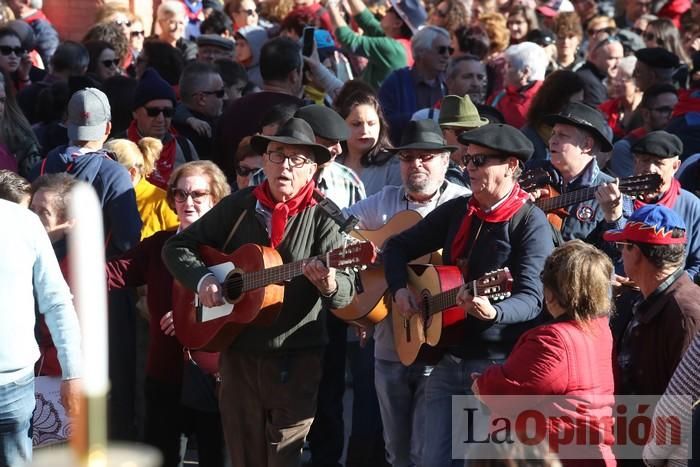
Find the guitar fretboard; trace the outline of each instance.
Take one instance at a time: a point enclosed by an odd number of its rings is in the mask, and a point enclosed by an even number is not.
[[[242,293],[254,289],[265,287],[271,284],[280,283],[294,278],[301,275],[303,265],[320,257],[314,257],[297,261],[257,271],[250,272],[242,275],[243,282]]]
[[[535,205],[546,212],[577,204],[584,201],[592,199],[595,197],[595,193],[597,186],[593,187],[589,187],[565,193],[561,195],[549,198],[540,198],[535,201]]]
[[[440,312],[451,307],[456,306],[456,297],[461,287],[457,287],[429,297],[426,304],[427,312],[429,316]],[[466,285],[470,293],[472,292],[473,288],[472,281]]]

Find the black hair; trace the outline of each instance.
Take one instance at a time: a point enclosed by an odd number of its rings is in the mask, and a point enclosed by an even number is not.
[[[248,77],[246,69],[239,63],[229,59],[219,59],[214,62],[222,79],[227,87],[248,82]]]
[[[112,135],[117,135],[126,131],[133,117],[130,106],[123,104],[126,102],[133,102],[136,89],[138,83],[135,79],[124,76],[114,76],[104,81],[103,86],[103,90],[108,99],[111,109]]]
[[[634,243],[639,247],[640,251],[645,258],[652,263],[653,266],[659,269],[669,267],[679,267],[683,265],[685,260],[685,244],[655,245],[656,244]],[[671,233],[671,238],[682,238],[685,234],[685,230],[674,228]]]
[[[223,11],[217,10],[213,10],[205,20],[200,25],[200,30],[201,34],[209,34],[224,35],[227,31],[231,34],[233,34],[233,24],[229,16],[226,15]]]
[[[61,121],[67,108],[68,103],[71,95],[68,83],[63,81],[57,81],[42,89],[38,94],[34,109],[34,115],[37,120],[42,123],[47,123]]]
[[[84,41],[84,45],[88,51],[90,59],[89,57],[88,73],[96,73],[97,67],[101,53],[105,50],[109,49],[115,51],[113,45],[103,40],[92,40],[88,41]]]
[[[484,60],[488,56],[490,47],[490,41],[485,31],[479,27],[473,27],[461,26],[454,31],[454,35],[460,52],[467,54],[473,55],[480,60]]]
[[[645,108],[650,108],[652,100],[663,94],[671,93],[678,96],[678,91],[674,85],[666,83],[660,83],[650,86],[643,94],[642,99],[640,103],[640,107]]]
[[[89,64],[89,53],[85,46],[80,43],[72,41],[65,41],[59,45],[51,59],[51,64],[54,71],[59,72],[67,71],[71,75],[79,75],[85,72]]]
[[[147,60],[147,66],[155,69],[165,81],[174,86],[178,84],[180,76],[184,68],[184,60],[181,52],[177,49],[164,41],[158,40],[148,40],[144,42],[144,49]]]
[[[285,124],[288,120],[292,118],[299,108],[298,105],[290,103],[282,103],[272,106],[270,109],[263,117],[260,124],[261,128],[268,125],[275,124],[281,126]]]
[[[285,81],[290,73],[302,67],[301,49],[298,43],[288,38],[282,37],[277,37],[265,43],[262,48],[260,56],[260,71],[264,81]]]

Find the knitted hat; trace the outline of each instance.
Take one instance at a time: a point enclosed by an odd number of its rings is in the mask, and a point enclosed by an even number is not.
[[[176,96],[174,91],[170,84],[161,77],[156,70],[152,68],[148,68],[143,74],[136,88],[133,103],[133,110],[137,109],[143,106],[153,100],[164,99],[171,100],[174,107],[176,104]]]

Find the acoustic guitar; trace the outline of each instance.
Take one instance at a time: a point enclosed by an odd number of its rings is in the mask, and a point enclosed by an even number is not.
[[[210,351],[222,351],[249,325],[270,325],[275,321],[283,305],[284,287],[282,283],[302,275],[302,266],[313,259],[320,259],[327,267],[340,268],[352,268],[372,263],[376,259],[375,246],[368,241],[348,245],[315,257],[284,264],[278,252],[271,248],[254,244],[245,244],[229,255],[207,246],[201,246],[199,250],[200,257],[222,285],[225,305],[209,308],[200,304],[196,294],[175,280],[173,286],[173,318],[177,337],[184,346],[192,349]]]
[[[337,317],[347,322],[356,324],[365,327],[370,327],[385,319],[389,312],[391,298],[386,296],[388,286],[385,277],[383,266],[379,263],[374,263],[356,274],[356,293],[351,303],[346,307],[332,311]],[[365,230],[359,229],[351,232],[350,235],[360,240],[369,241],[378,246],[381,251],[389,238],[404,231],[418,223],[423,218],[418,212],[411,210],[405,210],[397,213],[383,226],[375,230]],[[429,254],[416,259],[415,262],[424,263],[442,262],[438,254]]]
[[[566,207],[585,201],[595,199],[595,194],[598,186],[587,187],[560,194],[555,187],[559,184],[559,175],[543,168],[538,168],[525,172],[521,177],[519,182],[523,190],[530,192],[538,188],[546,188],[549,192],[549,196],[536,199],[535,204],[547,214],[547,219],[560,231],[564,220],[569,214]],[[619,179],[619,189],[621,193],[631,196],[637,196],[655,192],[660,188],[662,181],[660,174],[644,174]]]
[[[455,308],[462,309],[456,306],[457,293],[464,283],[461,271],[455,266],[440,266],[408,264],[408,287],[418,299],[419,313],[413,315],[408,319],[397,312],[391,312],[395,347],[401,362],[407,366],[415,361],[422,345],[436,346],[441,339],[443,328],[442,312]],[[513,280],[508,268],[503,268],[486,274],[475,280],[467,283],[467,289],[472,295],[488,297],[492,301],[502,300],[510,296]]]

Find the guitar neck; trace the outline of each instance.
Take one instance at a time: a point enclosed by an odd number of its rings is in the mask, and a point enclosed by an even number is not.
[[[427,303],[424,304],[426,311],[429,316],[440,312],[451,307],[456,306],[456,298],[461,286],[431,296],[427,299]],[[473,289],[473,282],[469,282],[467,285],[468,292],[472,293]]]
[[[303,265],[319,257],[314,257],[297,261],[257,271],[250,272],[242,275],[243,281],[242,293],[248,291],[287,281],[302,275],[302,271]]]
[[[535,205],[537,206],[545,212],[552,211],[595,198],[595,191],[598,186],[594,186],[568,192],[561,195],[549,198],[540,198],[535,201]]]

